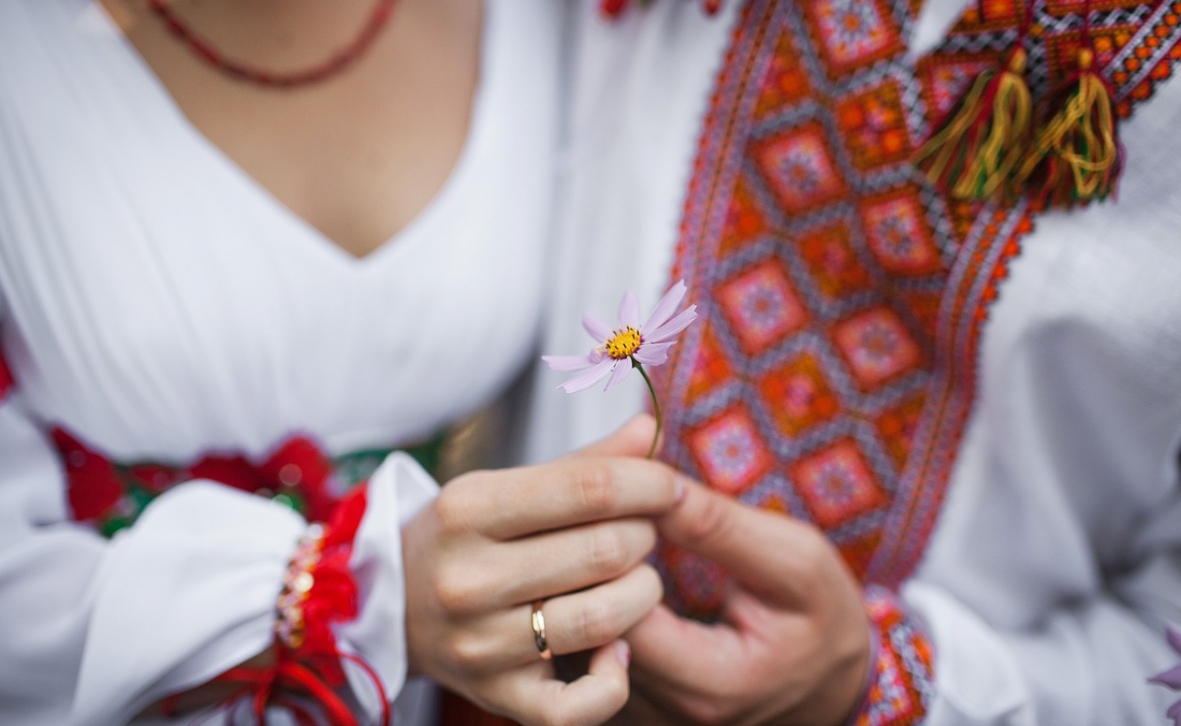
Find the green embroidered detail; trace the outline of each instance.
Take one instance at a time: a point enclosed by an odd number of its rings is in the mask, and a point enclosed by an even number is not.
[[[153,500],[165,491],[189,477],[187,469],[147,462],[138,462],[134,464],[113,464],[113,469],[123,489],[122,496],[103,518],[93,522],[99,533],[108,538],[131,526]],[[370,478],[386,458],[397,449],[373,448],[348,453],[333,458],[329,490],[336,496],[342,496]],[[425,442],[402,449],[433,476],[437,476],[450,431],[444,430]],[[256,493],[304,515],[308,508],[298,487],[283,486],[276,491],[263,489]],[[150,473],[154,480],[150,487],[137,471]]]

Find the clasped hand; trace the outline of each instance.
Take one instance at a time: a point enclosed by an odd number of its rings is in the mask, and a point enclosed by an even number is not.
[[[829,726],[845,719],[860,696],[867,666],[869,635],[857,584],[820,532],[791,519],[753,510],[715,494],[659,463],[642,459],[652,435],[652,420],[640,417],[600,444],[552,463],[536,467],[472,473],[456,479],[402,533],[407,590],[407,636],[410,673],[428,675],[482,707],[532,726],[593,726],[614,717],[619,724],[798,724]],[[655,546],[658,528],[662,537],[721,563],[735,579],[718,624],[708,625],[679,618],[660,603],[663,588],[655,571],[643,561]],[[547,642],[555,655],[593,650],[587,674],[569,683],[556,679],[551,662],[540,659],[529,622],[533,602],[544,601]]]

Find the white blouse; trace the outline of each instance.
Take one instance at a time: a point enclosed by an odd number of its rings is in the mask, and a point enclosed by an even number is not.
[[[935,648],[935,692],[927,723],[934,725],[1105,726],[1162,723],[1171,693],[1145,680],[1177,660],[1164,642],[1163,621],[1181,622],[1181,232],[1181,133],[1181,80],[1170,79],[1121,126],[1128,159],[1118,199],[1080,211],[1044,215],[1024,242],[983,333],[979,395],[941,513],[920,568],[903,589],[903,597],[928,626]],[[571,96],[558,224],[555,288],[562,292],[547,313],[544,350],[557,355],[584,352],[588,341],[577,323],[585,311],[611,321],[623,290],[633,288],[651,306],[670,281],[669,271],[702,124],[742,1],[727,0],[719,17],[707,18],[696,1],[660,0],[613,23],[600,18],[595,0],[573,0]],[[640,409],[647,395],[642,383],[570,396],[554,389],[563,376],[544,370],[537,377],[529,459],[540,460],[600,437]],[[918,44],[929,48],[966,4],[961,0],[930,0],[918,25]]]
[[[127,721],[149,703],[215,676],[268,646],[283,571],[305,523],[286,507],[205,482],[183,483],[148,507],[136,525],[109,541],[70,521],[61,463],[45,432],[58,425],[113,461],[188,464],[208,453],[239,453],[260,460],[292,434],[310,434],[329,454],[418,443],[490,400],[514,377],[532,349],[542,293],[542,254],[549,211],[557,94],[557,12],[549,0],[487,0],[479,87],[465,147],[443,190],[410,225],[369,256],[355,260],[275,199],[196,130],[96,2],[90,0],[3,0],[0,4],[0,344],[17,384],[0,406],[0,722],[7,724],[109,724]],[[394,454],[375,474],[352,562],[364,600],[360,618],[338,630],[343,649],[358,653],[377,669],[389,694],[398,694],[406,675],[399,527],[433,496],[436,484],[404,454]],[[400,724],[425,723],[427,701],[404,698],[398,703]],[[355,691],[371,713],[377,708],[362,677]]]

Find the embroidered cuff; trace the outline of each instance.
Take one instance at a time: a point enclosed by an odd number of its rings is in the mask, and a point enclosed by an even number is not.
[[[334,626],[356,619],[358,611],[358,589],[349,565],[355,536],[366,508],[366,488],[362,486],[351,493],[340,503],[327,525],[311,524],[297,546],[285,575],[282,589],[276,604],[274,663],[264,668],[238,667],[226,672],[216,680],[241,685],[242,689],[228,704],[231,710],[239,699],[249,699],[259,724],[263,723],[266,705],[282,705],[296,712],[297,716],[308,715],[306,704],[310,700],[332,726],[355,726],[358,722],[339,692],[348,682],[343,666],[345,660],[353,662],[368,674],[383,704],[382,723],[389,723],[388,702],[380,679],[370,666],[357,656],[342,652],[337,645]]]
[[[881,586],[869,586],[865,593],[864,604],[871,623],[874,644],[866,693],[860,706],[849,722],[849,726],[909,726],[923,723],[933,695],[934,669],[934,651],[927,636],[916,619],[907,612],[896,594]]]

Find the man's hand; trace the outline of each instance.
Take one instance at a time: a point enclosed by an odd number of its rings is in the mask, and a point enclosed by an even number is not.
[[[870,633],[858,584],[836,550],[815,527],[784,516],[753,509],[698,486],[692,486],[681,505],[657,521],[660,534],[674,544],[721,564],[736,583],[726,595],[718,624],[709,625],[680,618],[661,605],[627,635],[634,652],[631,671],[634,690],[627,709],[612,723],[669,724],[834,726],[845,722],[859,701],[869,667]]]

